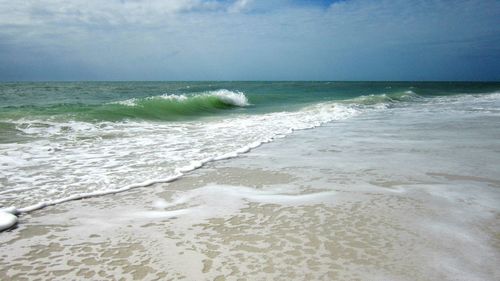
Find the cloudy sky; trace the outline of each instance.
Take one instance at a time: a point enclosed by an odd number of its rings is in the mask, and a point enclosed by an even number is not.
[[[70,0],[0,0],[0,80],[434,80],[500,80],[500,0],[251,0]]]

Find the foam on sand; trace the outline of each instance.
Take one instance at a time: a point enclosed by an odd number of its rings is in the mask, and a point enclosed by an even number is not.
[[[305,205],[312,205],[322,203],[332,203],[335,192],[331,191],[325,191],[310,193],[302,193],[289,187],[286,188],[258,189],[242,186],[211,184],[187,191],[175,195],[170,202],[163,200],[158,200],[153,203],[154,211],[142,211],[133,215],[137,217],[152,218],[163,218],[174,217],[185,215],[189,216],[196,220],[233,214],[251,202],[256,203],[284,205],[290,206]]]
[[[8,229],[15,225],[18,221],[17,216],[14,215],[15,211],[15,208],[9,208],[5,209],[0,209],[0,232]]]

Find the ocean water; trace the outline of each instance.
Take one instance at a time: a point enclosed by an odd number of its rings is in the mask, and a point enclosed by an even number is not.
[[[335,122],[344,122],[354,117],[366,116],[394,122],[393,112],[406,112],[413,122],[420,119],[427,122],[436,116],[450,120],[469,117],[478,120],[479,133],[492,140],[499,128],[500,104],[500,83],[443,83],[391,82],[63,82],[38,82],[34,83],[0,83],[0,208],[14,207],[23,212],[74,199],[117,192],[158,182],[168,182],[208,162],[235,157],[261,145],[291,134],[296,130],[310,129]],[[444,130],[437,125],[433,132],[437,134]],[[475,144],[464,140],[464,149]],[[344,142],[347,136],[339,136]]]

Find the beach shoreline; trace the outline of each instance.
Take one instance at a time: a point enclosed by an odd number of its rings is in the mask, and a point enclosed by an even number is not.
[[[433,135],[433,139],[422,141],[417,137],[435,130],[427,124],[413,128],[419,132],[399,131],[404,127],[397,115],[406,113],[398,112],[393,120],[376,119],[376,113],[331,123],[308,131],[298,131],[288,137],[269,143],[236,158],[213,162],[173,182],[134,189],[123,193],[68,202],[21,216],[18,228],[1,234],[0,279],[61,280],[84,278],[126,280],[257,280],[493,280],[498,278],[499,244],[499,181],[492,166],[484,166],[480,172],[472,168],[483,163],[489,163],[488,152],[497,145],[489,139],[466,150],[456,150],[464,142],[450,140],[447,134]],[[466,131],[461,139],[474,135],[473,131]],[[440,139],[447,139],[447,146],[444,150]]]

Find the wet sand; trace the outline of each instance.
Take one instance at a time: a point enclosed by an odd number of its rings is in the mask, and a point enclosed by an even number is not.
[[[0,280],[329,280],[500,280],[500,246],[500,180],[486,168],[480,173],[467,173],[469,163],[459,163],[453,149],[434,151],[434,146],[415,146],[410,139],[395,140],[388,131],[373,132],[370,139],[363,138],[371,126],[358,127],[359,132],[346,133],[341,122],[310,131],[303,131],[258,148],[238,158],[211,163],[175,182],[140,188],[118,194],[69,202],[21,216],[18,228],[1,234]],[[338,137],[334,143],[327,140],[341,131],[344,137]],[[466,153],[478,155],[473,149]]]

